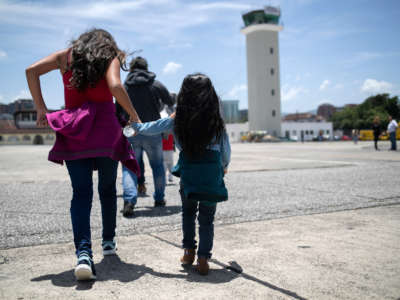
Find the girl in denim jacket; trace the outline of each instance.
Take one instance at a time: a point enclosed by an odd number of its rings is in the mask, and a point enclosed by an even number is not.
[[[229,164],[231,151],[228,137],[226,133],[224,122],[221,118],[219,100],[211,81],[208,77],[200,73],[195,73],[185,77],[180,91],[177,97],[177,103],[176,114],[169,118],[164,118],[153,122],[141,123],[133,123],[132,126],[138,134],[149,135],[158,134],[165,131],[173,130],[177,148],[181,150],[178,162],[173,170],[173,174],[180,178],[180,193],[182,201],[182,222],[184,254],[180,262],[185,265],[193,264],[197,247],[197,264],[196,268],[200,274],[207,275],[209,270],[208,261],[211,257],[211,251],[213,246],[214,226],[214,219],[217,203],[228,199],[228,195],[223,178]],[[199,247],[196,246],[195,233],[195,221],[198,210],[199,226]]]

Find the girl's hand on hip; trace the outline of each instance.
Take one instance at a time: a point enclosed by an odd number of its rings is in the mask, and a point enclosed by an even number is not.
[[[48,122],[46,116],[46,114],[49,112],[46,110],[37,110],[37,119],[36,123],[38,127],[46,127],[48,126]]]

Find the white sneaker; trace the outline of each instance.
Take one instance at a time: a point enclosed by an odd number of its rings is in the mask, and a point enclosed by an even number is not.
[[[96,279],[96,273],[93,261],[86,253],[84,253],[79,256],[77,266],[75,267],[74,274],[77,280],[81,281],[84,280],[92,280]]]

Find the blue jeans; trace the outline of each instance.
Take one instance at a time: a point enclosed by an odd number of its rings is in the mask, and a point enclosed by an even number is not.
[[[118,162],[106,157],[99,157],[95,158],[90,158],[66,161],[66,165],[70,176],[73,192],[70,210],[76,251],[77,257],[83,251],[88,253],[92,258],[91,242],[90,219],[90,214],[92,205],[93,193],[93,184],[92,177],[94,163],[98,169],[98,189],[101,206],[103,231],[102,236],[103,240],[108,241],[113,240],[115,235],[117,203],[116,190],[116,183]]]
[[[144,184],[145,182],[145,171],[143,157],[142,155],[140,159],[141,160],[137,159],[140,169],[140,177],[138,178],[138,182],[136,183],[140,184]]]
[[[199,233],[199,245],[197,253],[198,257],[211,258],[212,253],[211,252],[213,246],[214,228],[214,218],[216,210],[216,205],[206,205],[199,201],[191,199],[187,199],[184,195],[182,185],[180,191],[182,203],[182,212],[183,248],[188,249],[196,249],[195,230],[195,222],[197,211],[198,209]]]
[[[165,177],[165,172],[163,162],[162,142],[161,135],[149,136],[138,135],[133,138],[130,138],[129,140],[135,153],[135,155],[139,165],[143,164],[143,150],[147,155],[152,169],[155,191],[153,197],[156,202],[164,200],[165,184],[166,186]],[[138,179],[136,175],[124,166],[122,168],[123,197],[125,202],[129,202],[135,205],[137,201],[137,189]]]
[[[396,139],[396,132],[391,132],[390,131],[389,136],[391,143],[391,150],[397,150]]]

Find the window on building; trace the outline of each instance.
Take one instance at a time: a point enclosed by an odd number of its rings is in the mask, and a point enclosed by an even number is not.
[[[273,77],[274,73],[274,68],[271,68],[270,71],[270,73]]]
[[[311,129],[310,134],[313,135],[314,133],[313,129],[312,131]]]
[[[329,134],[330,134],[330,130],[326,130],[326,133]]]
[[[273,47],[270,47],[270,54],[273,54],[274,52],[274,51]]]
[[[0,137],[0,141],[3,141],[3,137],[1,135]]]
[[[235,135],[234,132],[231,132],[231,136],[233,139]]]
[[[275,90],[273,88],[271,91],[271,95],[274,96],[275,94]]]
[[[49,134],[47,135],[46,135],[45,139],[48,140],[54,140],[54,135]]]
[[[275,117],[276,115],[276,111],[274,110],[272,110],[272,116]]]
[[[309,133],[308,129],[307,131],[306,129],[305,134],[308,135]]]
[[[18,136],[9,136],[7,140],[10,142],[18,142],[20,140]]]
[[[28,113],[22,113],[22,121],[29,121],[30,119],[30,114]]]
[[[297,131],[295,130],[293,130],[292,133],[293,135],[297,135]]]
[[[28,135],[24,135],[23,138],[24,141],[30,141],[31,139],[32,138]]]

